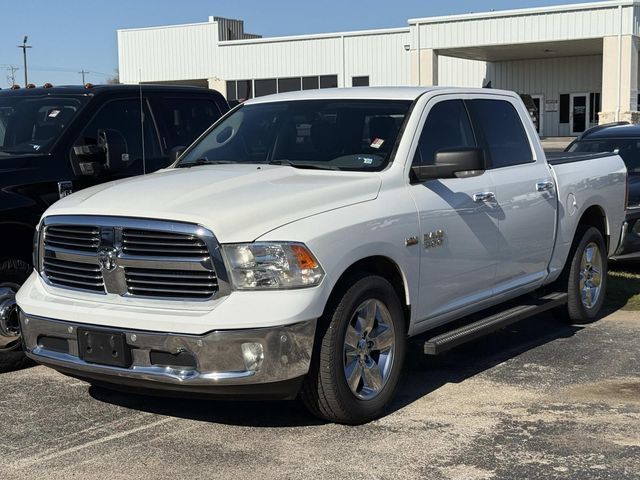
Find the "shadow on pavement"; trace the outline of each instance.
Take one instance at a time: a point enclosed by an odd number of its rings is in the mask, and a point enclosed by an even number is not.
[[[579,328],[561,322],[546,315],[525,320],[504,330],[456,349],[441,357],[428,357],[412,354],[408,355],[405,367],[405,375],[389,413],[400,409],[448,383],[458,383],[529,350],[557,339],[571,337]],[[310,415],[300,401],[262,401],[198,400],[156,397],[112,391],[101,387],[92,386],[89,390],[90,395],[97,400],[124,407],[161,415],[206,422],[255,427],[291,427],[317,425],[327,423]]]

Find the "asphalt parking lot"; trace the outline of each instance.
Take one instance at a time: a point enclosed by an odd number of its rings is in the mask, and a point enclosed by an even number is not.
[[[398,398],[388,416],[365,426],[349,427],[318,422],[296,402],[269,403],[192,401],[126,395],[95,388],[40,366],[0,375],[4,393],[0,401],[2,436],[0,440],[0,479],[71,478],[94,479],[147,478],[333,478],[392,479],[403,478],[456,479],[640,479],[640,313],[620,311],[584,328],[569,326],[549,316],[534,318],[434,359],[411,357]]]

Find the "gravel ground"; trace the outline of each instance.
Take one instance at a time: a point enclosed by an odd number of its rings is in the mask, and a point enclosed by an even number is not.
[[[399,395],[387,417],[358,428],[322,423],[309,416],[297,402],[223,402],[164,399],[120,394],[94,388],[41,366],[0,375],[3,393],[0,402],[0,414],[3,435],[0,444],[0,479],[10,479],[233,478],[476,479],[640,479],[640,313],[618,312],[586,328],[568,326],[548,316],[534,318],[434,359],[416,356],[410,360]]]

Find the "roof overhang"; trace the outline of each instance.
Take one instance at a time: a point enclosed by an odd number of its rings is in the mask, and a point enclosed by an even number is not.
[[[590,39],[548,42],[492,45],[438,49],[438,54],[452,57],[491,62],[516,60],[581,56],[602,54],[603,44],[602,38],[594,38]]]

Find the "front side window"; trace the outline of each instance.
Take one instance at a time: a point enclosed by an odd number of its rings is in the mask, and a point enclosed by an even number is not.
[[[144,129],[145,153],[146,157],[160,156],[159,146],[154,125],[147,104],[143,102],[143,108],[141,113],[140,99],[113,100],[105,104],[89,122],[76,142],[76,145],[97,145],[98,130],[116,130],[124,137],[128,153],[132,162],[142,158],[142,133]]]
[[[482,99],[475,99],[466,102],[474,124],[479,143],[484,145],[486,155],[491,168],[500,168],[533,162],[533,158],[530,144],[519,115],[514,106],[509,102],[504,100]]]
[[[24,154],[35,153],[42,154],[47,153],[76,115],[86,101],[84,98],[64,98],[8,95],[0,98],[0,154]]]
[[[382,169],[389,162],[411,102],[407,101],[363,100],[300,100],[249,105],[242,106],[217,125],[198,143],[186,153],[178,166],[182,167],[210,163],[267,163],[291,165],[299,167],[365,171]]]
[[[413,164],[415,166],[434,165],[436,152],[460,148],[467,148],[476,146],[473,132],[465,106],[462,100],[447,100],[440,102],[433,106],[429,112],[420,137]]]

